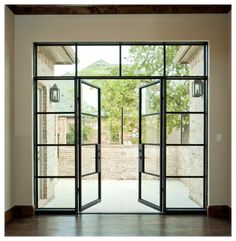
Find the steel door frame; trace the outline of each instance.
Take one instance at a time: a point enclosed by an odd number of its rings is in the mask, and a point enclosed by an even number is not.
[[[78,83],[80,79],[86,80],[93,79],[161,79],[162,85],[162,98],[164,98],[162,102],[161,110],[163,114],[163,118],[161,118],[162,126],[162,155],[161,159],[163,164],[162,168],[163,184],[163,196],[162,200],[163,206],[163,212],[195,212],[206,212],[208,201],[208,123],[208,41],[191,41],[145,42],[81,42],[75,41],[73,42],[33,42],[33,97],[34,101],[33,106],[33,113],[34,125],[33,134],[34,168],[34,200],[36,211],[40,213],[45,212],[49,213],[64,212],[77,213],[78,209],[78,196],[77,194],[78,190],[77,186],[78,182],[78,145],[77,134],[79,127],[77,128],[78,111],[76,107],[77,106],[78,88]],[[204,144],[198,145],[204,147],[204,158],[203,162],[204,174],[201,178],[203,178],[204,185],[203,196],[203,208],[166,208],[166,140],[165,142],[166,134],[166,104],[165,100],[166,92],[166,80],[202,80],[204,83]],[[119,60],[119,75],[115,76],[78,76],[77,50],[78,46],[119,46],[120,50],[126,45],[151,45],[164,46],[163,61],[164,70],[163,75],[157,76],[122,76],[122,52],[120,51]],[[75,108],[74,112],[61,112],[60,114],[75,114],[75,144],[39,144],[37,141],[37,116],[40,114],[53,114],[53,112],[42,113],[37,111],[37,82],[40,80],[74,80],[74,98]],[[204,46],[204,71],[203,75],[197,76],[170,76],[166,75],[166,46],[171,46],[174,45],[182,45]],[[75,76],[38,76],[37,63],[37,48],[40,46],[75,46]],[[40,176],[38,172],[37,163],[37,149],[41,146],[75,146],[75,176]],[[75,178],[75,208],[38,208],[38,180],[41,178]],[[194,146],[194,144],[189,144],[189,146]],[[172,146],[169,143],[168,146]]]
[[[78,134],[77,138],[78,142],[78,185],[78,194],[77,192],[78,198],[78,206],[79,212],[81,212],[94,205],[100,202],[101,202],[101,93],[100,88],[92,84],[81,79],[78,79],[78,99],[77,103],[78,113],[78,124],[77,122],[78,130]],[[98,93],[98,112],[96,116],[97,117],[98,125],[98,138],[97,143],[87,144],[83,144],[82,141],[82,115],[89,115],[95,117],[95,115],[92,115],[85,113],[82,112],[82,90],[81,85],[84,84],[93,88],[97,89]],[[98,173],[98,198],[95,200],[84,205],[82,205],[82,178],[86,176],[93,175]],[[82,146],[87,146],[90,145],[94,145],[95,147],[95,172],[88,173],[84,174],[82,174],[82,170],[83,160],[81,153],[82,153]]]
[[[138,188],[138,201],[150,207],[159,211],[162,211],[163,191],[163,186],[162,188],[163,183],[162,164],[162,150],[161,152],[162,144],[162,107],[161,109],[162,103],[162,84],[161,80],[155,80],[157,81],[139,87],[139,158],[138,162],[139,161]],[[159,140],[160,140],[159,144],[151,143],[143,143],[142,138],[142,116],[146,116],[151,114],[143,115],[142,112],[142,90],[148,87],[159,84],[160,86],[160,113],[152,113],[152,115],[159,115],[160,117],[160,127],[159,125],[160,133]],[[142,174],[152,175],[153,176],[158,177],[160,182],[159,191],[159,205],[157,205],[146,200],[142,198]],[[145,145],[150,145],[159,146],[160,150],[160,175],[156,174],[145,172]]]

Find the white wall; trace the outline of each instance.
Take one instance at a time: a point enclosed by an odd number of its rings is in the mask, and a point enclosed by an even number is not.
[[[6,7],[5,16],[5,210],[7,210],[13,206],[12,191],[12,181],[13,183],[12,174],[12,167],[13,151],[12,147],[13,123],[14,112],[13,111],[13,96],[12,92],[14,87],[13,85],[14,77],[14,14]]]
[[[156,41],[189,40],[209,40],[210,48],[210,87],[209,106],[210,118],[209,122],[210,126],[210,134],[209,139],[210,143],[209,154],[209,201],[210,205],[221,204],[231,205],[230,184],[230,135],[231,131],[230,126],[230,77],[228,73],[230,66],[229,62],[230,50],[227,45],[229,44],[229,35],[227,29],[229,22],[229,17],[226,15],[216,15],[212,14],[206,15],[181,15],[100,15],[90,16],[86,15],[82,16],[15,16],[15,59],[14,116],[14,153],[14,200],[17,205],[31,205],[33,202],[33,189],[32,132],[32,47],[34,41]],[[216,139],[216,133],[222,133],[222,142],[217,144]]]

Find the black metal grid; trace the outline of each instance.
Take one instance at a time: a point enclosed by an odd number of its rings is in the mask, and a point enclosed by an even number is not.
[[[161,113],[157,112],[145,114],[142,113],[142,93],[143,89],[145,89],[155,85],[159,85],[160,87],[160,111],[161,109],[162,100],[161,95],[161,81],[159,80],[155,80],[157,81],[147,84],[146,84],[139,88],[139,145],[140,149],[139,154],[139,163],[140,161],[139,168],[139,196],[138,201],[150,207],[157,210],[162,211],[162,193],[163,195],[162,188],[162,176],[161,172],[162,168],[161,167],[162,163],[160,160],[160,167],[159,165],[160,170],[160,174],[156,174],[151,172],[147,172],[145,169],[145,161],[146,163],[145,156],[145,147],[149,145],[152,145],[160,148],[161,146],[161,132],[159,138],[159,143],[147,143],[143,142],[142,137],[142,117],[153,116],[160,116],[161,118]],[[151,176],[155,176],[155,177],[160,179],[160,183],[159,192],[160,195],[158,204],[152,203],[144,198],[143,196],[142,198],[142,174],[145,174]],[[161,121],[160,123],[160,131],[161,129]]]
[[[202,111],[175,111],[177,112],[170,111],[166,111],[166,86],[163,90],[164,94],[164,109],[163,118],[165,119],[163,128],[164,136],[163,144],[164,148],[164,155],[163,162],[165,166],[166,166],[166,147],[169,146],[200,146],[204,147],[203,162],[203,175],[198,176],[194,175],[187,176],[174,176],[166,175],[166,167],[165,167],[163,171],[164,173],[163,177],[165,185],[164,183],[164,188],[163,186],[165,199],[163,207],[163,211],[167,213],[174,212],[188,211],[190,212],[194,210],[199,212],[203,210],[206,211],[207,205],[207,197],[208,191],[207,178],[208,174],[207,165],[207,151],[208,147],[207,143],[208,135],[207,128],[208,124],[207,117],[208,94],[207,85],[208,80],[207,67],[208,62],[207,59],[207,53],[208,43],[203,44],[204,49],[204,53],[203,76],[184,76],[187,78],[182,78],[178,76],[177,78],[173,76],[164,76],[164,81],[166,84],[166,80],[196,80],[196,79],[204,81],[204,100],[203,104],[204,110]],[[182,207],[181,208],[169,207],[166,206],[166,182],[167,178],[194,178],[203,180],[203,207],[198,208],[194,208]],[[196,143],[190,144],[182,144],[184,143],[176,144],[166,143],[167,132],[166,119],[168,114],[181,114],[179,115],[187,114],[191,115],[192,114],[203,115],[204,120],[203,121],[204,126],[203,127],[204,131],[203,132],[203,143],[195,144]],[[165,59],[164,67],[166,72],[166,61]],[[165,46],[170,45],[166,44]],[[165,49],[166,52],[166,46]]]
[[[80,81],[88,79],[161,79],[161,85],[161,147],[161,180],[162,204],[161,211],[166,213],[173,212],[200,211],[198,212],[206,211],[208,200],[207,196],[208,190],[208,83],[208,43],[205,41],[184,41],[179,42],[40,42],[34,43],[33,54],[33,82],[34,102],[33,106],[34,110],[34,160],[34,198],[36,210],[40,212],[45,210],[45,208],[38,208],[38,179],[41,176],[38,176],[37,153],[37,146],[75,146],[75,176],[71,176],[71,178],[75,178],[75,208],[70,210],[78,211],[78,203],[81,203],[81,195],[77,196],[78,190],[77,184],[81,184],[81,175],[78,175],[78,172],[81,168],[81,152],[79,151],[81,147],[81,139],[77,137],[81,132],[81,128],[79,123],[81,110],[81,106],[78,100],[78,96],[80,95]],[[166,80],[198,80],[196,79],[204,80],[204,111],[200,113],[204,115],[204,144],[166,144]],[[204,184],[203,189],[204,194],[203,197],[204,208],[166,208],[166,146],[204,146],[204,171],[203,180]],[[74,84],[75,88],[74,93],[74,112],[58,112],[61,114],[74,114],[75,118],[75,144],[37,144],[37,129],[37,114],[57,114],[52,112],[37,112],[37,80],[74,80]],[[154,45],[163,46],[163,60],[164,70],[162,76],[122,76],[122,46],[126,46],[129,45]],[[78,76],[77,51],[77,46],[119,46],[119,76]],[[204,76],[166,76],[166,47],[171,45],[199,45],[204,46]],[[75,46],[75,76],[37,76],[37,46]],[[64,208],[59,209],[55,208],[56,211],[65,210]],[[100,199],[101,197],[101,187],[99,191]],[[55,210],[51,208],[46,210]]]
[[[80,90],[79,97],[80,109],[79,122],[80,128],[79,135],[80,143],[79,152],[82,153],[82,146],[94,146],[95,148],[95,158],[94,163],[95,167],[95,171],[83,174],[82,171],[82,156],[80,153],[80,157],[79,161],[80,167],[78,171],[79,181],[78,195],[80,198],[78,211],[81,212],[90,207],[96,204],[101,201],[101,157],[100,153],[101,137],[101,111],[100,104],[101,100],[100,93],[100,88],[96,86],[81,79],[79,79]],[[82,123],[81,118],[83,115],[92,117],[97,118],[98,128],[98,133],[97,143],[82,143],[81,141],[82,137],[81,132],[82,134]],[[82,108],[81,85],[83,84],[89,86],[97,90],[97,99],[98,107],[97,114],[86,113],[82,112]],[[97,199],[85,204],[82,204],[82,179],[85,177],[95,175],[97,174],[98,178],[98,184],[97,182],[98,188]]]
[[[78,107],[77,105],[78,101],[77,99],[78,95],[78,91],[80,91],[80,88],[78,88],[78,85],[76,77],[74,80],[74,109],[75,119],[74,123],[75,139],[75,210],[78,210],[79,206],[78,197],[77,193],[78,193],[78,155],[78,128],[80,132],[80,130],[78,127],[78,114],[82,111],[79,108],[79,112],[78,111]],[[75,76],[77,76],[77,64],[78,66],[77,57],[77,44],[75,47]]]

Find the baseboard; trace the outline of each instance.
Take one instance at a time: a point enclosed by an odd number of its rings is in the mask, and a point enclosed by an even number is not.
[[[14,213],[14,207],[11,208],[6,211],[5,212],[5,223],[9,222],[13,217]]]
[[[33,216],[35,214],[35,210],[33,206],[25,206],[17,205],[15,206],[14,207],[14,217],[18,217],[20,218],[24,217]]]
[[[9,222],[13,217],[22,218],[31,216],[35,215],[35,210],[34,206],[27,206],[17,205],[5,211],[5,223]],[[210,205],[212,206],[208,206],[207,213],[208,216],[211,217],[219,217],[229,219],[231,219],[231,209],[229,206],[223,205]]]
[[[212,206],[208,206],[208,208],[207,212],[208,216],[213,217],[218,217],[227,219],[231,219],[231,207],[230,207],[226,205],[210,205]]]
[[[12,218],[22,218],[32,216],[35,214],[35,208],[32,206],[16,205],[5,212],[5,223],[9,222]]]

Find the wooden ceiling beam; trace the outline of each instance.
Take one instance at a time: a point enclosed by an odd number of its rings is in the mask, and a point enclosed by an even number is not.
[[[7,5],[11,11],[15,14],[20,15],[50,15],[61,14],[72,15],[105,14],[223,14],[228,13],[231,9],[231,5]]]

